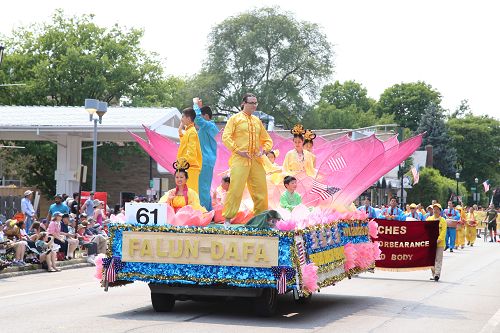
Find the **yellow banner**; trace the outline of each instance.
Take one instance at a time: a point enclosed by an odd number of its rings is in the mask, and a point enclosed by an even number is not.
[[[122,262],[140,262],[186,264],[212,265],[254,267],[267,267],[278,266],[278,237],[223,235],[153,232],[136,232],[124,231],[122,243]]]
[[[333,248],[332,249],[312,254],[309,255],[310,260],[315,263],[318,267],[322,265],[326,264],[343,259],[345,259],[344,250],[342,245],[341,247]]]

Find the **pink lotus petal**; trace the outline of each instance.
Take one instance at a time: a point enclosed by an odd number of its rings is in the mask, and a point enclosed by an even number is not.
[[[317,273],[318,267],[313,263],[312,263],[301,266],[302,278],[303,285],[306,290],[312,293],[316,291],[319,287],[317,283],[318,279],[318,277]]]
[[[205,213],[202,215],[202,219],[200,225],[201,226],[207,226],[212,220],[214,216],[215,212],[214,210],[211,211],[207,213]]]
[[[368,222],[368,224],[369,234],[371,238],[376,239],[378,238],[378,226],[377,222],[373,219]]]
[[[105,256],[105,255],[101,253],[99,254],[98,254],[94,262],[95,262],[95,267],[96,271],[94,277],[100,281],[102,281],[103,277],[102,278],[103,270],[103,259]]]
[[[290,220],[286,221],[282,220],[279,220],[276,224],[276,229],[280,230],[281,231],[290,231],[295,230],[296,224],[294,221]]]

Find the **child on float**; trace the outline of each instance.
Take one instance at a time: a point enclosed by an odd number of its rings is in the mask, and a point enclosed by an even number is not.
[[[216,189],[213,193],[212,197],[212,201],[214,212],[214,223],[220,223],[226,221],[222,214],[223,211],[227,193],[229,189],[231,179],[228,174],[221,179],[221,183]],[[231,220],[231,224],[240,224],[250,217],[251,213],[242,201],[239,210],[235,217]],[[229,227],[229,223],[225,223],[225,227]]]
[[[300,195],[296,192],[297,185],[297,181],[295,177],[291,176],[286,176],[283,181],[286,191],[281,195],[280,202],[280,206],[291,211],[297,206],[302,203],[302,199]]]
[[[314,167],[315,161],[315,156],[304,148],[304,135],[306,132],[304,128],[301,124],[296,124],[291,131],[293,137],[294,149],[287,152],[285,156],[282,169],[283,169],[283,174],[286,175],[295,176],[300,173],[305,172],[307,176],[314,177],[316,176],[316,171]]]
[[[188,187],[187,182],[189,178],[188,170],[190,166],[186,159],[182,158],[174,162],[173,166],[176,171],[175,174],[175,181],[176,187],[165,193],[159,200],[160,203],[166,203],[171,206],[176,213],[181,208],[188,205],[192,206],[195,209],[205,213],[206,209],[200,205],[198,194],[196,191]]]
[[[310,152],[313,157],[313,167],[316,167],[316,157],[313,152],[313,141],[316,137],[316,134],[312,132],[312,130],[307,129],[304,134],[304,149],[309,152]]]
[[[427,220],[430,221],[439,220],[439,235],[438,235],[436,252],[435,263],[433,267],[431,268],[432,274],[431,280],[439,281],[441,272],[443,258],[443,254],[445,245],[445,240],[447,228],[447,223],[444,217],[441,216],[442,207],[438,202],[433,205],[433,215],[428,217]]]
[[[270,150],[267,154],[263,156],[263,165],[266,172],[266,176],[267,180],[276,185],[280,184],[283,178],[282,173],[282,167],[278,165],[275,161],[279,154],[279,150]]]

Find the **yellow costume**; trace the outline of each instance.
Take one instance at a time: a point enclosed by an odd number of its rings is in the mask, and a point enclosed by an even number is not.
[[[314,167],[314,155],[307,150],[303,150],[303,154],[300,158],[297,151],[294,149],[287,152],[283,164],[283,174],[293,176],[299,173],[304,171],[308,176],[312,177],[316,176],[316,171]]]
[[[282,168],[276,163],[272,163],[266,155],[263,155],[262,158],[264,168],[267,176],[266,178],[271,182],[276,185],[277,185],[283,182],[284,175],[283,177],[282,172]]]
[[[177,154],[177,159],[182,157],[186,159],[190,166],[188,174],[189,176],[187,182],[189,189],[193,190],[197,193],[199,193],[198,188],[198,184],[199,176],[201,171],[202,163],[202,154],[201,150],[198,136],[195,128],[193,124],[188,126],[183,134],[180,134],[180,145]]]
[[[193,208],[202,212],[207,212],[205,208],[200,205],[199,196],[195,191],[188,187],[187,190],[187,204],[186,201],[186,197],[183,195],[176,195],[177,188],[172,189],[167,192],[160,198],[159,203],[166,203],[173,207],[175,212],[176,212],[181,208],[187,205],[191,205]],[[175,195],[173,199],[169,200],[169,195]]]
[[[273,145],[272,140],[263,125],[260,119],[252,115],[248,115],[243,111],[229,118],[222,136],[222,140],[224,144],[232,153],[230,160],[231,176],[231,182],[227,195],[223,215],[227,219],[231,219],[236,215],[239,209],[245,185],[247,186],[254,203],[254,213],[257,214],[268,209],[268,200],[266,178],[266,173],[263,166],[263,159],[261,155],[261,146],[265,152],[271,150]],[[237,152],[246,152],[249,156],[249,158],[241,156]]]
[[[472,247],[476,239],[476,231],[477,221],[475,212],[470,212],[467,214],[466,227],[466,238],[469,246],[470,244]]]
[[[436,254],[435,265],[431,269],[433,277],[437,276],[440,277],[442,265],[443,256],[443,252],[445,244],[445,240],[447,228],[447,223],[444,217],[439,217],[439,233],[437,241],[437,245]],[[432,221],[438,219],[432,215],[426,219]]]
[[[463,248],[465,245],[465,237],[466,231],[465,227],[466,219],[466,213],[465,213],[463,208],[459,209],[460,215],[460,221],[458,225],[457,223],[456,234],[456,241],[455,245],[456,248],[461,247]]]

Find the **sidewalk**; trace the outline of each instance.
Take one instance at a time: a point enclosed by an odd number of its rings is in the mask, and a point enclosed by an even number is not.
[[[14,277],[24,275],[40,273],[46,273],[47,271],[41,268],[41,265],[37,264],[30,264],[23,267],[15,267],[11,266],[4,269],[0,271],[0,279]],[[57,263],[57,267],[64,269],[62,270],[93,266],[93,265],[87,262],[87,258],[79,258],[58,262]]]

